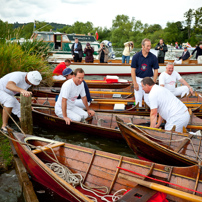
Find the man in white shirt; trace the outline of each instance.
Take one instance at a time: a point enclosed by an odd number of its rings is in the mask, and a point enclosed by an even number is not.
[[[5,75],[5,76],[0,79],[0,102],[3,106],[2,122],[3,122],[2,126],[1,131],[6,132],[8,132],[7,131],[6,127],[8,123],[9,115],[12,113],[18,116],[20,120],[21,115],[20,110],[20,104],[16,98],[14,97],[17,93],[21,93],[24,96],[28,97],[32,95],[32,92],[27,91],[28,88],[32,85],[39,85],[42,79],[41,74],[37,71],[24,72],[20,72],[16,71]]]
[[[95,112],[89,108],[83,82],[84,77],[84,73],[83,69],[79,68],[78,68],[74,70],[73,78],[68,80],[62,85],[60,93],[57,101],[55,105],[55,112],[58,117],[64,118],[65,122],[69,125],[72,120],[75,121],[82,121],[80,120],[85,119],[89,116],[94,116]],[[80,95],[87,112],[85,111],[81,108],[76,106],[75,104],[76,100],[79,95]]]
[[[159,85],[166,88],[170,91],[176,96],[180,96],[182,97],[190,92],[193,94],[193,90],[189,84],[182,78],[178,72],[174,71],[174,67],[173,63],[168,63],[166,67],[166,71],[161,73],[159,77]],[[185,86],[176,87],[176,82],[177,80]]]
[[[183,126],[186,127],[189,121],[190,117],[187,107],[167,89],[157,85],[156,86],[154,82],[150,77],[146,77],[141,81],[142,89],[146,92],[144,93],[149,93],[148,100],[149,98],[150,107],[151,111],[150,112],[150,127],[157,128],[161,125],[163,119],[166,121],[165,130],[171,130],[174,125],[176,126],[176,131],[178,132],[182,132],[183,130]],[[157,113],[159,113],[159,118],[157,124]]]

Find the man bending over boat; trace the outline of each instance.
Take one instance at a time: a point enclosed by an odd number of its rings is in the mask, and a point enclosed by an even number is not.
[[[144,39],[142,42],[142,50],[134,55],[132,59],[131,66],[131,74],[134,86],[135,96],[135,101],[137,105],[139,102],[139,106],[142,107],[142,99],[144,95],[144,101],[149,105],[147,96],[148,97],[142,89],[141,84],[141,80],[146,77],[153,77],[155,83],[158,76],[158,71],[159,67],[158,60],[156,56],[150,52],[151,46],[151,41],[148,39]],[[154,74],[153,72],[154,69]]]
[[[5,76],[0,79],[0,102],[3,107],[2,122],[3,122],[2,126],[1,131],[6,132],[8,132],[6,128],[8,124],[9,115],[12,113],[16,115],[20,118],[21,117],[20,104],[16,98],[14,96],[20,92],[23,96],[28,97],[32,95],[32,92],[26,90],[33,85],[39,85],[42,79],[41,74],[37,71],[23,72],[17,71],[5,75]]]
[[[84,72],[82,68],[78,68],[74,70],[73,78],[68,80],[62,85],[60,93],[57,101],[55,105],[55,112],[57,116],[65,119],[65,123],[69,125],[71,121],[80,121],[87,118],[89,116],[94,116],[95,112],[89,108],[83,82],[84,76]],[[80,95],[87,112],[85,111],[81,108],[76,106],[75,104],[76,98]]]
[[[180,96],[182,97],[189,94],[190,91],[193,95],[193,90],[189,84],[182,78],[178,72],[174,71],[174,64],[172,63],[168,63],[166,67],[166,71],[161,73],[159,77],[159,85],[166,88],[170,91],[176,96]],[[185,86],[176,87],[176,82],[177,80]]]
[[[189,121],[190,117],[187,107],[167,89],[161,86],[156,85],[154,81],[149,77],[145,77],[141,82],[142,88],[145,92],[145,93],[149,93],[148,97],[150,105],[150,127],[156,128],[160,127],[161,124],[164,118],[165,122],[166,120],[165,130],[171,130],[174,125],[176,126],[176,131],[178,132],[182,132],[183,130],[183,126],[186,127]],[[159,118],[157,124],[157,113],[159,113]]]

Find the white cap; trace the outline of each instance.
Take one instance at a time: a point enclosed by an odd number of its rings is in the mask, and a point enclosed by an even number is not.
[[[30,83],[34,85],[39,85],[42,79],[42,78],[41,74],[37,71],[31,71],[27,73],[27,78]]]

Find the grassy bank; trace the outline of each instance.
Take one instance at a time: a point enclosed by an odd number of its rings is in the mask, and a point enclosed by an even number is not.
[[[13,157],[9,141],[10,140],[1,133],[0,134],[0,173],[1,173],[9,169],[9,168],[13,167]],[[2,125],[2,116],[0,112],[0,125]]]

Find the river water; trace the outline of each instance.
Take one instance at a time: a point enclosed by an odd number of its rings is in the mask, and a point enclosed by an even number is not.
[[[44,137],[73,144],[104,151],[118,154],[131,157],[136,158],[136,157],[132,152],[124,141],[112,140],[99,137],[95,136],[91,136],[85,133],[85,130],[83,133],[63,131],[63,132],[56,130],[58,129],[52,130],[47,129],[34,126],[34,134],[38,136]],[[0,175],[0,202],[24,202],[21,190],[19,189],[19,185],[17,177],[14,169]],[[61,201],[63,200],[57,197],[59,196],[55,196],[50,190],[45,189],[45,188],[34,183],[36,193],[40,201],[46,202],[47,201],[51,202],[52,201]],[[195,90],[202,91],[202,74],[197,74],[193,75],[186,75],[182,76]],[[173,59],[177,56],[181,56],[182,52],[166,52],[166,59]],[[121,58],[122,49],[115,49],[116,56]],[[96,76],[94,77],[88,77],[85,79],[104,79],[101,77]],[[131,80],[131,77],[123,77],[124,79]],[[131,55],[132,55],[140,49],[135,49]],[[12,123],[11,127],[16,128]]]

